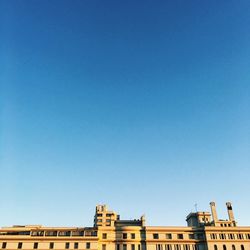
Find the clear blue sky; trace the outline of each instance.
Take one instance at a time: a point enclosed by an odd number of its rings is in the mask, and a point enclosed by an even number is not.
[[[1,0],[0,5],[0,120],[0,188],[1,192],[0,225],[29,224],[91,226],[96,203],[105,203],[121,214],[121,218],[133,218],[145,213],[148,225],[185,225],[185,217],[198,202],[198,210],[209,210],[209,203],[212,199],[218,203],[219,217],[226,218],[225,201],[232,201],[239,224],[250,225],[250,152],[250,0],[207,1],[165,0],[124,1],[80,0],[69,1],[59,0],[55,1]]]

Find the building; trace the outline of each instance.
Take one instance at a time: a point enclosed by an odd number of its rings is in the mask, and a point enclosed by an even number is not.
[[[250,250],[250,227],[242,227],[238,226],[235,220],[231,203],[227,201],[228,220],[218,220],[215,203],[210,202],[211,212],[199,212],[191,213],[186,217],[187,227],[182,227],[146,226],[144,215],[140,219],[130,220],[121,220],[119,215],[113,211],[109,211],[106,205],[97,205],[94,219],[94,223],[93,227],[85,227],[81,228],[71,227],[44,227],[40,225],[34,225],[6,227],[0,229],[0,249],[6,249],[10,250],[21,249],[27,250],[36,249],[44,250],[51,249],[58,249],[105,250]]]

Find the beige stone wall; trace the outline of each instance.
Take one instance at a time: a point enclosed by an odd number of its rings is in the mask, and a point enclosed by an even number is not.
[[[30,240],[26,241],[20,239],[19,241],[5,241],[1,240],[0,243],[0,249],[2,249],[2,244],[3,242],[7,242],[7,246],[6,249],[11,250],[19,249],[18,248],[18,243],[21,242],[22,242],[22,249],[29,250],[33,250],[34,244],[36,242],[38,242],[38,249],[42,250],[46,250],[50,249],[50,243],[53,242],[54,244],[54,248],[52,249],[58,249],[56,250],[62,249],[66,249],[65,247],[65,243],[68,242],[70,243],[70,248],[68,249],[74,249],[74,244],[77,243],[78,243],[78,249],[87,250],[85,242],[77,241],[72,241],[68,240],[62,241],[46,241],[48,240],[40,241],[34,241]],[[91,245],[90,250],[97,250],[98,248],[98,243],[96,242],[92,242]]]

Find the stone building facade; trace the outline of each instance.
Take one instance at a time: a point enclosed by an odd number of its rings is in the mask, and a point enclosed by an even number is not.
[[[59,250],[68,249],[93,250],[250,250],[250,227],[242,227],[238,226],[235,220],[231,203],[227,201],[228,220],[223,220],[218,219],[215,203],[210,203],[211,212],[199,212],[191,213],[186,217],[187,227],[177,227],[173,226],[169,227],[161,226],[146,226],[144,215],[140,219],[130,220],[121,220],[119,215],[113,211],[109,211],[106,205],[97,205],[94,219],[94,223],[93,227],[84,227],[80,228],[72,227],[44,227],[39,225],[6,227],[0,229],[0,249],[14,250],[19,249],[29,250],[38,249],[42,250],[55,249]]]

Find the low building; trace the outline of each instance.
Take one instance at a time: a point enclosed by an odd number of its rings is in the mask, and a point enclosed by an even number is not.
[[[227,201],[228,220],[218,220],[215,203],[210,202],[211,212],[199,212],[191,213],[186,217],[187,227],[146,226],[144,215],[140,219],[130,220],[121,220],[119,215],[113,211],[109,211],[106,205],[97,205],[94,219],[94,223],[93,227],[84,227],[80,228],[72,227],[44,227],[40,225],[34,225],[6,227],[0,229],[0,249],[14,250],[17,249],[31,250],[36,249],[44,250],[51,249],[58,249],[105,250],[250,250],[250,227],[242,227],[238,226],[235,220],[231,203]]]

